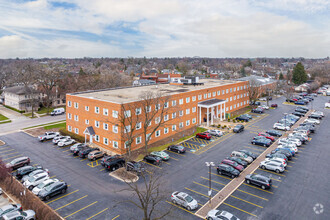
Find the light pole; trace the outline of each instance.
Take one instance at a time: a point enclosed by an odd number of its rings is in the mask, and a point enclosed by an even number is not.
[[[211,205],[211,196],[212,192],[211,187],[211,168],[215,166],[214,162],[205,162],[206,166],[209,167],[209,192],[208,190],[209,201],[210,207]]]
[[[286,118],[287,114],[288,113],[284,113],[285,117],[285,132],[286,130],[286,124],[287,116]]]

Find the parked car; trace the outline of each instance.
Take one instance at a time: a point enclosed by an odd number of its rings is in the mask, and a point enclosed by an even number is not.
[[[23,156],[25,157],[21,157],[13,159],[12,161],[6,164],[6,168],[14,170],[24,166],[30,164],[30,159],[31,158]]]
[[[259,107],[256,108],[251,110],[252,113],[259,113],[260,114],[264,112],[264,109]]]
[[[297,149],[297,147],[291,145],[285,144],[283,145],[279,145],[278,144],[277,149],[284,149],[289,150],[292,155],[292,156],[296,156],[295,155],[298,150]]]
[[[210,134],[206,132],[202,132],[204,133],[198,133],[196,134],[196,138],[200,138],[210,140],[212,138]]]
[[[262,136],[274,142],[275,141],[275,137],[272,136],[266,133],[261,132],[257,135],[260,136]]]
[[[240,173],[239,171],[235,169],[231,166],[225,164],[221,164],[217,167],[217,171],[219,175],[224,175],[228,176],[232,178],[238,177]]]
[[[33,188],[32,193],[35,193],[33,194],[38,195],[40,191],[49,186],[59,181],[58,179],[48,179],[39,184],[35,187]]]
[[[298,108],[301,106],[299,106],[295,109],[295,112],[305,113],[304,114],[308,112],[308,108],[307,110],[302,108]]]
[[[245,161],[250,164],[251,162],[252,164],[253,158],[248,156],[244,153],[238,151],[234,151],[231,153],[231,157],[237,157]]]
[[[223,136],[223,132],[219,130],[207,130],[207,134],[208,133],[213,136],[219,137]]]
[[[51,113],[51,116],[61,115],[65,113],[65,109],[63,108],[58,108],[54,109]]]
[[[276,159],[274,158],[280,158],[285,160],[288,161],[288,159],[284,154],[280,153],[275,153],[273,154],[267,154],[266,156],[266,160],[268,158],[272,159],[272,158]]]
[[[129,161],[126,164],[126,170],[128,171],[132,171],[138,174],[138,175],[145,171],[145,169],[141,162]]]
[[[10,204],[8,205],[7,205],[0,207],[0,217],[1,217],[6,214],[11,212],[18,211],[22,211],[22,206],[19,204]]]
[[[45,132],[45,134],[43,135],[38,136],[39,141],[43,141],[53,139],[55,137],[60,135],[60,133],[58,132]]]
[[[309,111],[309,108],[304,106],[298,106],[297,109],[304,109],[306,112]]]
[[[250,115],[248,114],[242,114],[241,116],[248,118],[250,120],[254,118]]]
[[[285,168],[284,168],[283,164],[272,161],[267,161],[265,160],[261,162],[259,166],[261,169],[265,169],[269,170],[274,171],[277,173],[281,173],[284,172]]]
[[[225,164],[231,166],[241,172],[245,169],[244,168],[243,166],[238,164],[237,162],[226,159],[222,160],[221,164]]]
[[[166,153],[163,151],[153,151],[155,152],[151,152],[150,155],[156,156],[161,158],[162,160],[166,161],[170,159],[170,156]]]
[[[23,176],[28,174],[34,171],[39,169],[42,170],[42,166],[26,166],[22,167],[18,169],[17,170],[15,173],[12,174],[17,178],[15,179],[21,180]]]
[[[36,213],[32,210],[27,210],[23,211],[14,211],[6,214],[2,216],[2,220],[34,220],[36,219],[35,214]]]
[[[99,163],[103,166],[105,166],[105,164],[107,161],[111,161],[119,158],[122,158],[122,156],[118,155],[109,156],[105,155],[100,161],[102,161]]]
[[[105,154],[101,151],[99,150],[95,150],[93,151],[88,154],[88,159],[91,160],[95,160],[103,157],[104,155]]]
[[[79,154],[78,152],[79,157],[84,158],[91,152],[95,150],[99,150],[98,149],[89,147],[84,147],[86,148],[82,148],[79,152]]]
[[[278,137],[282,136],[282,133],[276,130],[267,130],[266,133],[272,136]]]
[[[262,106],[258,106],[258,108],[262,108],[266,110],[269,110],[269,107],[266,105],[260,105]]]
[[[315,124],[320,124],[320,121],[316,119],[311,118],[305,119],[304,123],[305,122],[309,122]]]
[[[292,159],[292,155],[290,151],[285,149],[284,149],[277,148],[270,153],[274,154],[278,153],[283,154],[289,159],[287,160],[290,160]]]
[[[298,112],[293,112],[292,114],[297,116],[299,117],[303,117],[306,115],[304,113]]]
[[[30,190],[31,190],[39,184],[48,179],[49,179],[49,177],[48,173],[44,172],[45,173],[42,173],[35,175],[31,177],[23,183],[24,186]]]
[[[274,129],[276,129],[285,131],[289,131],[290,129],[290,127],[288,126],[286,126],[280,123],[275,123],[273,126]]]
[[[294,102],[296,105],[306,105],[306,102],[302,100],[299,100]]]
[[[190,211],[198,208],[198,204],[196,200],[192,197],[186,193],[182,192],[180,192],[176,191],[172,193],[171,198],[172,203],[183,207]]]
[[[68,187],[66,183],[62,181],[59,181],[47,187],[40,191],[38,195],[41,200],[45,200],[46,201],[50,199],[52,197],[59,194],[64,194],[66,191]]]
[[[324,117],[324,113],[320,111],[315,111],[314,114],[317,114],[322,116],[323,117]]]
[[[78,148],[88,147],[88,145],[83,143],[77,143],[73,145],[70,147],[70,150],[72,153],[76,150],[78,150]]]
[[[245,178],[246,183],[249,184],[255,185],[260,187],[265,190],[266,189],[270,189],[272,185],[272,180],[268,177],[262,175],[256,174],[248,174]]]
[[[156,165],[160,165],[162,160],[161,158],[156,156],[151,155],[147,155],[144,157],[144,161],[145,161],[152,164]]]
[[[240,152],[244,153],[248,156],[252,157],[254,161],[256,158],[258,158],[256,157],[258,156],[253,153],[247,150],[237,150]]]
[[[55,144],[56,144],[61,141],[68,139],[70,139],[70,136],[57,136],[53,138],[52,142]]]
[[[244,131],[244,125],[240,124],[236,125],[233,129],[234,134],[235,133],[239,133],[243,131]]]
[[[313,113],[307,117],[309,118],[321,120],[323,117],[321,114]]]
[[[116,157],[118,158],[112,158],[111,160],[107,160],[104,164],[104,166],[107,170],[114,171],[121,167],[125,166],[125,159],[121,157]]]
[[[272,161],[283,164],[284,168],[287,166],[287,161],[285,159],[281,158],[266,158],[265,161]]]
[[[225,158],[236,162],[241,165],[245,168],[247,167],[248,163],[245,161],[237,157],[227,157]]]
[[[248,122],[250,119],[249,118],[242,115],[240,116],[239,116],[235,118],[236,120]]]
[[[296,147],[297,145],[291,141],[286,138],[281,138],[283,139],[279,139],[278,144],[279,145],[287,145],[291,147]]]
[[[74,139],[68,138],[70,139],[63,140],[58,142],[57,145],[60,147],[62,147],[70,145],[75,143],[76,141]]]
[[[278,104],[274,103],[275,104],[271,104],[271,107],[276,108],[278,107]]]
[[[29,179],[31,177],[41,173],[49,173],[47,169],[46,170],[40,169],[36,169],[38,170],[32,171],[32,172],[28,174],[23,176],[21,180],[22,184],[23,183]]]
[[[239,218],[238,218],[231,213],[227,212],[228,211],[211,210],[208,213],[208,214],[206,218],[208,220],[239,220]]]
[[[257,138],[257,137],[261,137],[263,136],[259,136],[255,137],[251,142],[251,144],[258,145],[266,147],[269,147],[271,144],[272,143],[271,140],[270,140],[266,138]]]
[[[166,148],[170,151],[176,152],[180,154],[183,153],[184,153],[186,152],[186,148],[181,145],[171,145]]]

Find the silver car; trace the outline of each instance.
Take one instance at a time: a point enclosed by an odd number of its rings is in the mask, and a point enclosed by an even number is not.
[[[24,211],[21,211],[23,212],[17,211],[11,212],[3,216],[2,217],[3,220],[18,220],[16,219],[25,220],[32,220],[36,219],[35,216],[35,212],[32,210],[28,210]]]
[[[39,169],[37,170],[36,170],[32,172],[27,175],[24,175],[22,178],[21,182],[23,183],[29,179],[31,177],[41,173],[47,172],[47,170]]]
[[[261,162],[259,166],[261,169],[265,169],[269,170],[274,171],[277,173],[281,173],[284,172],[285,169],[283,164],[273,161],[267,161],[265,160]]]
[[[211,209],[208,213],[207,218],[205,219],[210,220],[241,220],[232,214],[226,211],[212,210]]]
[[[9,204],[11,205],[7,205],[0,207],[0,217],[2,217],[2,216],[11,212],[20,210],[21,212],[22,208],[20,204]]]
[[[56,136],[58,137],[54,137],[52,141],[55,145],[56,144],[59,142],[70,138],[70,136]]]
[[[175,191],[175,192],[172,193],[171,199],[172,203],[179,205],[186,208],[188,211],[193,210],[197,208],[198,206],[198,204],[196,200],[194,199],[189,195],[187,193]]]
[[[212,135],[212,136],[221,137],[223,134],[223,132],[218,130],[209,130],[206,132]]]
[[[24,186],[30,190],[31,190],[38,185],[48,179],[49,179],[49,177],[48,173],[44,172],[45,173],[41,173],[31,177],[23,183]]]
[[[76,141],[73,139],[69,138],[58,142],[57,145],[60,147],[67,146],[75,143]]]

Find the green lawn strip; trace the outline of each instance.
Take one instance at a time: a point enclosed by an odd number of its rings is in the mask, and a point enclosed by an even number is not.
[[[36,112],[39,114],[46,114],[47,112],[47,108],[46,107],[42,107]],[[55,108],[49,108],[48,113],[51,113],[54,109]]]
[[[5,116],[1,114],[0,115],[0,121],[9,120],[7,119],[10,119]]]
[[[5,105],[2,105],[5,107],[12,110],[17,112],[19,113],[23,113],[26,111],[23,110],[21,111],[15,108]]]
[[[0,124],[3,124],[13,122],[11,120],[8,120],[4,121],[0,121]]]
[[[148,152],[159,151],[161,151],[167,149],[168,146],[171,145],[177,144],[185,140],[195,136],[198,132],[199,133],[206,131],[207,129],[199,127],[197,127],[196,132],[193,134],[189,136],[185,136],[175,141],[161,146],[153,147],[148,149]],[[142,160],[144,157],[143,153],[142,155],[141,153],[136,159],[136,161]]]
[[[24,128],[21,130],[31,129],[32,128],[41,127],[49,125],[57,124],[65,122],[67,120],[62,120],[60,121],[54,122],[43,124],[32,126]]]
[[[47,129],[60,128],[66,128],[66,122],[61,122],[63,123],[54,124],[52,125],[44,126],[44,129],[49,130]]]

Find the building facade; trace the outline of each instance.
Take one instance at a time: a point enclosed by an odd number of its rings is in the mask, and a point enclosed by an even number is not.
[[[35,100],[33,102],[35,106],[34,107],[38,106],[40,98],[40,95],[38,91],[31,87],[27,88],[24,86],[12,86],[14,87],[9,87],[4,90],[3,94],[4,100],[4,104],[8,106],[12,107],[18,110],[28,112],[32,110],[31,101],[31,100]]]
[[[204,84],[199,86],[185,85],[176,85],[164,84],[136,87],[110,89],[106,90],[92,91],[68,94],[66,98],[67,102],[67,130],[82,136],[86,135],[86,129],[91,126],[96,133],[92,137],[94,143],[104,149],[120,154],[126,153],[127,140],[126,136],[127,132],[134,130],[134,140],[131,144],[131,149],[134,150],[143,147],[146,138],[150,138],[149,144],[153,144],[163,139],[171,137],[178,133],[193,128],[202,123],[213,124],[215,119],[222,120],[225,118],[226,114],[245,107],[249,104],[248,87],[248,81],[234,81],[212,80],[211,79],[200,81]],[[158,96],[150,96],[150,99],[143,98],[143,94],[158,94]],[[150,115],[155,113],[150,121],[146,120]],[[155,133],[151,134],[148,131],[152,132],[155,127]]]

